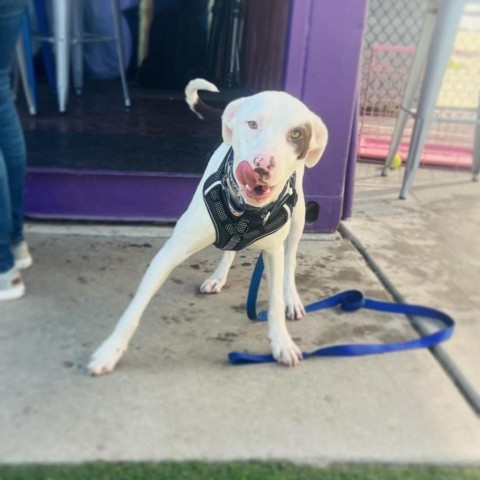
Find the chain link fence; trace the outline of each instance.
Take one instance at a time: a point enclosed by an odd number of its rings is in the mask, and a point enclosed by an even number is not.
[[[364,45],[360,103],[359,153],[361,158],[384,160],[387,154],[413,58],[427,4],[426,0],[370,0]],[[475,126],[461,121],[478,119],[479,111],[480,71],[480,5],[471,3],[466,6],[456,39],[437,104],[434,121],[431,126],[422,158],[422,163],[462,168],[471,168]],[[398,153],[406,161],[413,122],[411,118],[407,125]]]

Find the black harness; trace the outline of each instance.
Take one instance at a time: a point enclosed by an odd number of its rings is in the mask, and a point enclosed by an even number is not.
[[[211,218],[216,230],[216,240],[214,244],[218,249],[239,251],[256,241],[277,231],[290,219],[293,209],[297,201],[297,194],[295,188],[296,173],[290,177],[279,197],[275,202],[262,208],[256,208],[245,204],[244,199],[240,196],[238,185],[233,175],[233,151],[230,147],[218,170],[207,179],[203,188],[204,200]]]

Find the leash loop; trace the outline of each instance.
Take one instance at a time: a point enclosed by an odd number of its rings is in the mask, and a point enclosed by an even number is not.
[[[455,323],[451,317],[443,312],[435,309],[418,305],[414,305],[386,302],[365,298],[362,292],[355,290],[348,290],[306,306],[305,311],[310,312],[338,306],[345,312],[354,312],[363,308],[383,312],[423,317],[435,320],[443,326],[438,331],[421,337],[406,341],[378,344],[350,344],[322,347],[312,352],[303,352],[303,358],[305,359],[315,356],[361,356],[432,347],[449,339],[453,334]],[[258,293],[264,268],[263,257],[260,255],[255,266],[250,285],[247,298],[247,317],[253,321],[268,321],[268,311],[262,311],[257,314],[256,307]],[[232,364],[237,365],[276,362],[272,355],[259,355],[242,352],[231,352],[228,357]]]
[[[350,290],[343,293],[340,304],[342,310],[348,312],[352,312],[360,309],[364,307],[366,300],[362,292],[355,290]]]

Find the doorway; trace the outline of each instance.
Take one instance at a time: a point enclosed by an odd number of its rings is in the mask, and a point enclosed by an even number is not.
[[[28,165],[33,169],[49,169],[76,171],[174,173],[199,175],[203,172],[208,154],[221,138],[220,122],[212,125],[201,121],[185,105],[183,90],[189,79],[201,76],[215,82],[221,90],[221,94],[206,95],[208,101],[221,108],[233,99],[265,89],[282,89],[289,0],[177,0],[143,1],[137,5],[137,16],[141,30],[133,42],[132,52],[137,52],[147,45],[146,56],[129,68],[132,108],[126,111],[123,106],[118,79],[89,79],[82,96],[78,97],[71,93],[66,114],[58,113],[55,99],[46,85],[40,84],[39,115],[30,118],[25,108],[20,109],[28,147]],[[148,11],[149,22],[141,18]]]

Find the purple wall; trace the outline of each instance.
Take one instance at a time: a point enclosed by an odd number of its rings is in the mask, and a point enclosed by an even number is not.
[[[292,0],[291,21],[285,75],[285,89],[300,98],[323,118],[329,130],[329,144],[321,161],[305,178],[305,189],[307,200],[317,202],[320,207],[320,218],[307,228],[312,231],[331,232],[337,228],[343,213],[348,215],[352,201],[355,154],[355,131],[352,127],[355,119],[356,94],[362,38],[366,9],[366,0]],[[42,218],[63,218],[138,221],[175,221],[187,207],[199,180],[200,176],[184,175],[114,172],[68,171],[48,169],[30,169],[27,176],[26,209],[27,215]]]
[[[366,0],[295,0],[292,5],[292,20],[285,83],[285,89],[300,98],[314,111],[322,117],[329,131],[329,143],[321,161],[314,169],[306,174],[304,182],[307,199],[317,201],[320,206],[320,219],[309,228],[316,231],[330,232],[336,229],[344,211],[348,214],[353,196],[352,179],[354,174],[355,150],[351,151],[351,147],[355,148],[356,132],[353,128],[356,112],[356,95],[358,84],[361,50],[366,11]],[[347,178],[347,165],[349,174]]]

